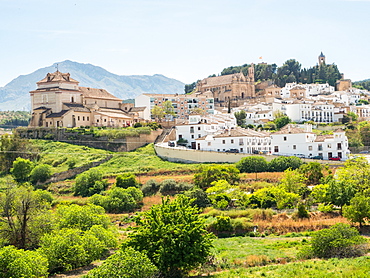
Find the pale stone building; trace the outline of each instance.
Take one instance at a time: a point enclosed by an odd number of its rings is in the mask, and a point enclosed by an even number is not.
[[[255,95],[254,65],[252,63],[248,70],[248,74],[246,77],[242,72],[233,74],[206,78],[198,82],[195,92],[203,94],[208,92],[212,92],[215,103],[227,103],[229,100],[235,107],[239,101],[255,97]]]
[[[30,91],[32,110],[32,116],[29,127],[69,127],[92,126],[125,127],[133,124],[134,118],[122,110],[122,100],[114,96],[105,90],[85,87],[79,87],[79,82],[70,77],[70,73],[62,73],[57,70],[55,73],[48,73],[46,77],[37,83],[37,90]]]

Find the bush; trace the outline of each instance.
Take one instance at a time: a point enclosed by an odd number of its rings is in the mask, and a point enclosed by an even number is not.
[[[167,180],[163,180],[160,184],[159,192],[163,195],[173,195],[181,192],[187,190],[191,189],[193,186],[193,185],[186,183],[182,182],[178,183],[176,183],[176,181],[172,179],[165,179]]]
[[[266,172],[268,168],[268,164],[265,158],[260,156],[250,156],[242,158],[238,163],[237,161],[236,165],[237,169],[242,173],[251,173],[262,172]]]
[[[90,196],[96,193],[100,193],[101,191],[105,190],[108,185],[107,181],[103,181],[103,176],[102,172],[96,169],[92,169],[88,171],[78,175],[75,180],[74,193],[76,195],[80,195],[84,197]]]
[[[43,256],[40,252],[36,251],[26,251],[22,249],[17,249],[13,246],[8,246],[0,249],[0,277],[4,278],[27,277],[48,277],[48,263],[47,258]]]
[[[35,185],[39,182],[44,182],[51,177],[51,166],[46,164],[41,164],[36,166],[35,166],[32,170],[30,174],[30,179],[31,183]]]
[[[212,182],[216,182],[220,180],[226,180],[230,184],[236,184],[240,179],[239,175],[239,171],[236,167],[227,165],[218,165],[216,166],[210,165],[206,166],[199,166],[198,171],[194,176],[194,185],[202,189],[210,187]]]
[[[340,258],[360,256],[366,254],[368,250],[368,246],[367,241],[364,237],[360,236],[359,232],[354,228],[350,227],[350,225],[342,223],[338,223],[330,228],[321,230],[314,233],[312,237],[310,250],[305,252],[312,252],[313,256],[321,258],[327,258],[336,257]]]
[[[139,187],[139,184],[137,180],[135,175],[131,173],[125,173],[121,175],[119,175],[117,176],[115,185],[118,187],[122,188],[135,187]]]
[[[281,157],[277,157],[271,160],[268,166],[268,171],[273,172],[282,172],[290,168],[293,169],[291,170],[297,169],[303,164],[302,160],[300,158],[293,156],[289,157],[279,156]]]
[[[53,273],[58,272],[66,271],[87,265],[96,259],[100,258],[103,253],[106,249],[106,246],[94,236],[91,234],[86,234],[77,229],[62,229],[51,234],[47,234],[41,238],[40,251],[43,254],[47,257],[49,264],[49,271]]]
[[[191,204],[194,206],[198,206],[199,208],[203,208],[207,207],[211,205],[211,202],[206,193],[202,189],[198,188],[192,188],[194,189],[184,192],[184,195],[190,198],[191,199],[193,199],[193,201]]]
[[[70,205],[61,205],[57,207],[56,213],[58,224],[58,229],[67,228],[76,228],[84,231],[89,230],[92,226],[96,225],[100,225],[105,228],[109,227],[110,223],[109,219],[105,212],[103,208],[92,204],[81,206],[74,204]]]
[[[112,213],[117,213],[128,212],[132,211],[137,208],[139,208],[142,204],[143,195],[140,189],[132,187],[125,189],[117,187],[113,187],[113,188],[100,194],[96,194],[89,198],[89,202],[96,205],[103,207],[107,212]]]
[[[22,182],[27,181],[31,172],[33,167],[33,163],[30,160],[21,158],[22,157],[18,157],[14,162],[13,160],[13,167],[10,171],[11,173],[14,177],[17,182]]]
[[[111,256],[100,266],[90,271],[87,275],[83,276],[85,278],[144,278],[142,277],[148,278],[155,277],[158,270],[155,265],[153,265],[149,258],[143,253],[136,251],[132,248],[127,248],[124,250],[119,251]]]
[[[144,196],[148,196],[155,195],[158,191],[160,187],[160,184],[155,181],[156,180],[150,179],[143,185],[141,189],[144,195]]]

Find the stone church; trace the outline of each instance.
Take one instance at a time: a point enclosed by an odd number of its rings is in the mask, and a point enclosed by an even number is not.
[[[254,69],[254,65],[252,63],[248,70],[248,75],[246,76],[241,72],[228,75],[219,76],[215,77],[209,77],[202,80],[198,82],[195,92],[200,93],[212,92],[214,99],[215,103],[225,104],[229,101],[234,104],[233,106],[237,105],[241,100],[255,98],[255,90]]]
[[[48,73],[46,77],[37,83],[37,90],[30,91],[32,110],[32,116],[29,127],[70,127],[93,126],[121,127],[130,126],[134,123],[134,117],[125,111],[123,107],[122,100],[114,96],[105,90],[85,87],[80,87],[79,82],[70,77],[70,73],[62,73],[57,70],[55,73]]]

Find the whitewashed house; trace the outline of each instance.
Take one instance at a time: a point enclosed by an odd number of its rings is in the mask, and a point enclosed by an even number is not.
[[[300,128],[292,124],[288,124],[279,131],[271,134],[271,151],[273,155],[292,156],[296,156],[308,158],[320,156],[327,160],[333,157],[340,157],[342,161],[347,159],[350,152],[348,148],[348,140],[343,130],[335,130],[332,135],[321,135],[319,136],[312,132],[312,125],[305,125],[305,128]]]
[[[199,150],[209,151],[226,152],[236,152],[249,154],[258,153],[262,153],[269,154],[271,150],[270,147],[270,133],[266,132],[261,132],[250,129],[236,128],[235,129],[223,130],[223,132],[212,135],[207,135],[203,137],[196,139],[196,149]]]

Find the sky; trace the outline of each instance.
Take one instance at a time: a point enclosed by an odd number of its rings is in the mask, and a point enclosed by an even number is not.
[[[370,15],[370,0],[194,0],[63,0],[59,1],[41,0],[0,0],[0,87],[4,86],[13,79],[21,75],[28,74],[38,69],[66,60],[94,64],[118,75],[147,75],[160,74],[188,83],[219,73],[226,67],[259,62],[275,63],[280,67],[287,59],[295,59],[301,63],[303,68],[308,68],[316,65],[321,51],[325,54],[327,63],[335,63],[346,78],[356,81],[370,78]]]

